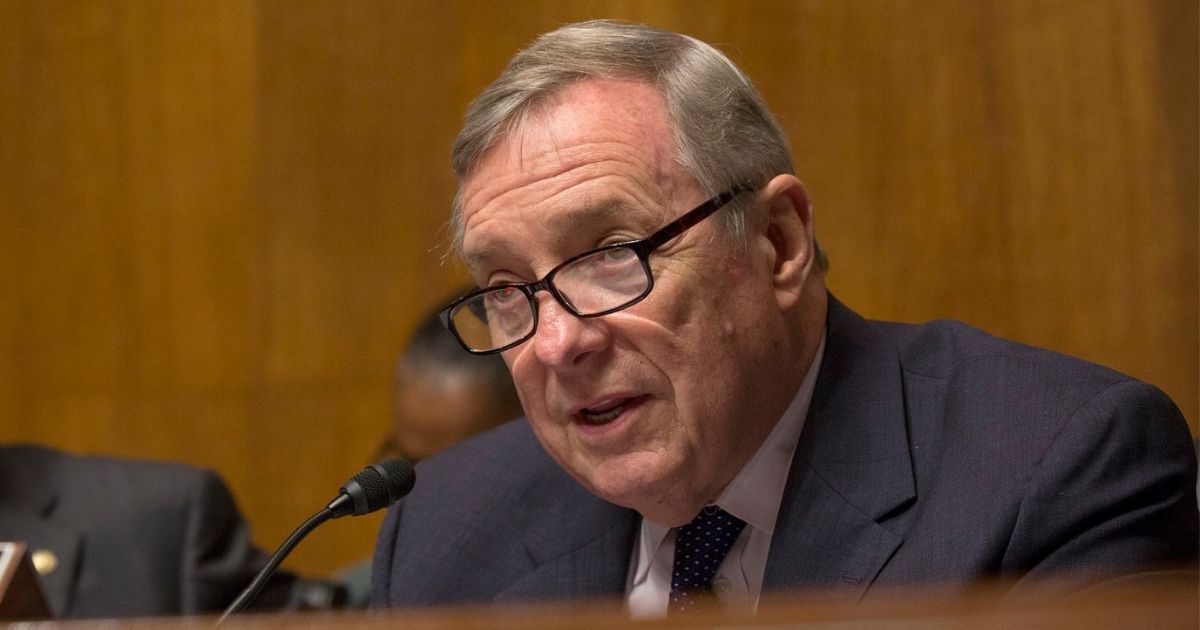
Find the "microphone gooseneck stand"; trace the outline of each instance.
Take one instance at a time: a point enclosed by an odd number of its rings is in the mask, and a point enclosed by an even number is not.
[[[215,625],[220,626],[230,615],[239,612],[255,598],[282,561],[294,548],[301,540],[320,525],[334,517],[333,509],[325,508],[312,516],[294,530],[280,546],[250,584],[224,612]]]
[[[411,463],[395,457],[368,466],[342,486],[338,495],[323,509],[312,516],[295,529],[279,547],[251,582],[217,620],[216,626],[221,626],[229,616],[242,610],[256,597],[282,561],[305,536],[322,524],[332,519],[350,515],[357,516],[373,512],[390,506],[411,491],[415,483],[415,472]]]

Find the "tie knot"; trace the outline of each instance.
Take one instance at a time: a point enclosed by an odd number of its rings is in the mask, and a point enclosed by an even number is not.
[[[688,609],[711,590],[711,583],[725,557],[745,525],[743,521],[714,505],[705,507],[689,524],[679,527],[677,531],[669,611],[682,612]]]
[[[716,505],[710,505],[704,507],[689,523],[680,527],[679,532],[680,536],[710,539],[718,539],[724,537],[731,532],[735,538],[745,524],[745,522]]]

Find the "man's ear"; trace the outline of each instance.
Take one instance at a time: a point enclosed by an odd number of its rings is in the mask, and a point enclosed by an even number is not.
[[[771,276],[780,310],[789,310],[799,301],[801,292],[815,265],[815,236],[814,219],[807,193],[799,180],[793,175],[785,174],[774,177],[758,192],[759,202],[767,206],[765,236],[772,255]]]

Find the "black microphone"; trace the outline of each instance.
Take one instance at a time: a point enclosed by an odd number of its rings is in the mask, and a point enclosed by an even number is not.
[[[370,465],[357,474],[341,487],[339,493],[327,506],[300,525],[280,546],[248,586],[226,610],[217,622],[218,627],[229,616],[244,609],[257,595],[282,561],[306,535],[326,521],[348,515],[362,515],[390,506],[413,490],[416,476],[412,464],[396,457]]]
[[[347,515],[359,516],[390,506],[411,491],[415,483],[415,471],[412,464],[402,459],[395,458],[381,461],[365,468],[341,487],[339,494],[327,507],[332,513],[332,519]]]

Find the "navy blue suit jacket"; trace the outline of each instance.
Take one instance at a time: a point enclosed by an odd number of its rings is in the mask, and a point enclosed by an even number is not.
[[[912,325],[866,321],[831,298],[824,361],[788,479],[765,571],[764,592],[818,586],[860,601],[881,585],[918,584],[965,585],[993,575],[1018,579],[1014,590],[1030,589],[1038,577],[1055,575],[1058,589],[1073,588],[1140,571],[1179,566],[1195,570],[1197,559],[1196,459],[1187,427],[1177,407],[1157,388],[1078,359],[1002,340],[954,321]],[[546,455],[524,420],[517,420],[422,463],[414,493],[392,509],[382,527],[375,555],[372,602],[378,606],[411,606],[474,602],[536,601],[622,596],[639,521],[636,512],[606,502],[585,491]],[[1039,584],[1038,596],[1054,595]]]

